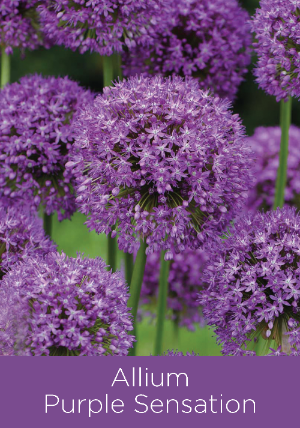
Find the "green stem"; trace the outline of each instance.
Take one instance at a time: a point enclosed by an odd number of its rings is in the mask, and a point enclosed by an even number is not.
[[[112,270],[112,272],[115,272],[116,270],[116,265],[117,249],[117,245],[116,238],[112,238],[110,233],[107,237],[107,261],[108,267],[109,265]]]
[[[103,59],[103,87],[110,86],[111,86],[114,76],[114,68],[113,57],[111,56],[104,56]],[[107,237],[107,262],[110,267],[114,273],[116,270],[116,263],[117,249],[116,238],[112,238],[110,234]]]
[[[48,215],[45,212],[43,215],[43,225],[45,233],[45,234],[51,238],[52,236],[52,214]]]
[[[116,57],[117,64],[116,67],[116,76],[119,77],[120,81],[123,79],[122,70],[122,65],[121,54],[117,54]]]
[[[175,314],[175,318],[173,322],[173,330],[174,336],[173,343],[174,343],[173,347],[174,349],[178,349],[179,347],[179,314],[177,311]]]
[[[5,53],[5,46],[2,46],[1,49],[1,89],[8,83],[10,82],[10,56]]]
[[[103,59],[103,87],[111,86],[114,78],[114,59],[112,55],[110,56],[104,56]]]
[[[292,99],[289,96],[287,103],[282,99],[280,106],[280,117],[281,135],[281,139],[279,159],[279,165],[277,173],[276,186],[274,203],[273,208],[275,209],[278,207],[283,207],[284,203],[284,199],[286,183],[287,179],[287,167],[288,153],[289,133],[289,129],[291,122]]]
[[[133,270],[130,286],[130,296],[128,300],[128,307],[132,308],[131,312],[133,317],[133,322],[134,328],[132,334],[137,338],[137,330],[136,319],[139,301],[140,295],[143,279],[146,262],[146,250],[147,246],[146,242],[141,240],[140,247],[137,253]],[[133,356],[136,354],[136,342],[134,342],[134,346],[130,350],[128,355]]]
[[[169,271],[170,265],[170,261],[165,261],[164,259],[165,251],[162,251],[161,254],[160,267],[159,286],[158,305],[158,309],[157,307],[158,312],[156,330],[155,346],[154,351],[154,355],[160,355],[162,352],[163,337],[163,333],[165,318],[167,304],[168,286]]]
[[[130,284],[132,276],[134,262],[133,261],[133,255],[128,253],[124,253],[125,271],[125,277],[127,284]]]

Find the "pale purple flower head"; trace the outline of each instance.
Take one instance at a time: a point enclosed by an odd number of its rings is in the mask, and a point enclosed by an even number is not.
[[[32,213],[28,207],[17,204],[9,206],[5,205],[1,201],[0,208],[0,279],[17,261],[26,261],[29,257],[37,255],[43,255],[51,251],[55,251],[56,245],[46,237],[42,227],[42,220],[37,217],[37,214]]]
[[[133,329],[129,311],[127,307],[128,293],[127,286],[120,273],[113,273],[108,271],[104,261],[99,258],[93,259],[83,258],[79,255],[75,258],[69,258],[62,254],[52,252],[43,257],[38,257],[27,259],[26,263],[19,263],[3,277],[0,287],[1,293],[7,297],[0,301],[0,314],[5,312],[5,307],[10,301],[15,302],[15,306],[19,306],[22,320],[18,320],[14,315],[10,318],[6,316],[6,321],[0,327],[13,345],[12,353],[16,355],[43,356],[77,356],[126,355],[135,338],[128,332]],[[9,344],[3,339],[2,347],[8,352]],[[11,297],[11,289],[15,290],[15,296]]]
[[[182,253],[175,254],[170,266],[168,292],[167,307],[168,311],[167,315],[176,322],[180,326],[184,326],[191,330],[195,330],[195,324],[204,325],[204,321],[197,297],[203,285],[202,272],[206,261],[207,261],[205,253],[200,250],[187,250]],[[160,253],[152,253],[147,258],[140,298],[140,315],[148,315],[148,311],[156,313],[156,305],[159,289]]]
[[[88,51],[95,51],[103,55],[110,55],[115,51],[120,52],[124,46],[133,47],[138,43],[144,44],[148,42],[150,37],[147,30],[149,26],[150,22],[156,23],[156,16],[159,15],[163,2],[162,0],[83,0],[48,0],[41,4],[38,8],[43,29],[47,36],[57,44],[62,45],[73,50],[79,49],[81,53]]]
[[[168,76],[174,73],[183,76],[192,76],[199,79],[200,87],[204,89],[211,89],[220,96],[233,99],[250,62],[250,51],[251,37],[248,13],[240,7],[237,0],[172,0],[165,4],[158,21],[152,25],[153,35],[147,48],[138,46],[123,54],[124,69],[124,75],[128,76],[143,72],[145,75],[160,74]]]
[[[174,254],[189,248],[198,248],[208,231],[221,226],[228,210],[242,206],[250,180],[250,152],[244,143],[244,129],[238,116],[231,113],[228,101],[213,97],[200,89],[197,81],[189,77],[184,81],[181,77],[166,78],[158,77],[134,77],[106,88],[103,95],[96,98],[94,104],[87,107],[76,123],[77,135],[67,167],[77,176],[77,202],[82,212],[88,215],[87,226],[99,233],[110,233],[115,225],[120,249],[133,253],[140,238],[145,239],[148,246],[147,254],[163,249],[167,250],[166,259],[171,259]]]
[[[19,48],[22,52],[26,49],[34,50],[40,46],[49,47],[50,45],[49,40],[44,38],[40,27],[38,14],[36,10],[39,0],[1,0],[0,9],[0,44],[5,46],[5,50],[7,54],[12,54],[14,48]]]
[[[208,287],[201,292],[199,301],[203,306],[203,312],[209,324],[214,326],[218,340],[223,346],[223,353],[236,355],[251,354],[251,348],[247,344],[253,339],[262,341],[266,338],[265,345],[266,350],[275,342],[276,348],[280,345],[285,353],[295,352],[300,342],[300,335],[294,338],[292,331],[297,330],[300,325],[299,303],[300,293],[300,217],[295,208],[288,207],[265,213],[258,213],[253,216],[244,216],[236,221],[226,239],[216,239],[207,243],[207,248],[209,260],[205,274],[205,280]]]
[[[300,81],[299,77],[300,55],[299,48],[300,26],[300,0],[260,0],[260,9],[257,9],[252,21],[252,30],[256,35],[256,42],[254,45],[258,58],[258,62],[254,72],[260,88],[264,89],[267,93],[276,97],[277,101],[292,96],[296,98],[300,98]]]
[[[254,167],[255,186],[249,193],[249,197],[246,206],[247,210],[255,211],[257,209],[266,211],[272,208],[274,201],[276,180],[279,163],[279,156],[281,135],[281,131],[280,127],[259,127],[254,132],[253,136],[247,138],[247,141],[254,153],[256,160]],[[289,131],[289,152],[288,157],[287,180],[285,191],[285,203],[300,208],[300,128],[291,125]]]
[[[14,200],[25,199],[36,205],[42,204],[44,210],[48,215],[57,210],[59,219],[68,218],[75,212],[75,199],[72,186],[72,174],[64,169],[68,152],[74,139],[72,124],[82,106],[93,99],[92,94],[67,78],[43,77],[36,75],[21,78],[19,82],[8,85],[0,92],[0,197],[10,198]]]

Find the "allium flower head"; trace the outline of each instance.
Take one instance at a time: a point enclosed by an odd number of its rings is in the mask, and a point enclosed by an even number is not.
[[[49,48],[49,40],[45,40],[42,34],[39,24],[39,18],[36,9],[39,0],[1,0],[0,9],[0,43],[6,47],[5,52],[10,55],[13,51],[13,48],[20,48],[23,52],[25,48],[32,50],[37,48],[42,45]]]
[[[250,53],[249,48],[251,43],[250,26],[248,22],[249,16],[247,12],[240,7],[237,0],[181,0],[172,0],[165,3],[158,21],[152,25],[153,36],[147,49],[138,46],[123,54],[124,72],[127,76],[142,72],[147,75],[160,73],[165,76],[175,73],[184,76],[192,76],[199,79],[200,87],[204,89],[211,89],[220,96],[233,99],[250,62]]]
[[[295,208],[286,207],[265,213],[258,213],[254,216],[244,216],[236,221],[227,239],[210,241],[208,251],[209,263],[204,277],[209,287],[200,294],[200,302],[203,306],[203,312],[209,324],[214,326],[219,342],[223,344],[223,353],[238,355],[252,353],[246,347],[249,340],[261,338],[275,341],[275,345],[282,347],[283,352],[288,354],[300,349],[300,317],[299,313],[300,281],[300,217]]]
[[[120,52],[124,46],[133,47],[138,43],[146,43],[150,37],[147,32],[147,28],[152,20],[154,23],[156,17],[160,12],[162,5],[162,0],[88,0],[49,0],[38,7],[41,17],[41,23],[46,34],[58,44],[74,50],[79,49],[82,54],[87,50],[99,52],[102,55],[110,55],[115,51]]]
[[[14,317],[8,319],[2,328],[14,346],[13,353],[18,355],[49,356],[77,356],[126,355],[135,338],[127,332],[133,328],[127,306],[128,289],[120,273],[112,273],[107,270],[104,262],[101,258],[89,259],[80,257],[74,258],[69,258],[62,254],[52,252],[43,257],[27,259],[26,263],[20,263],[4,276],[1,284],[0,291],[10,297],[11,289],[15,290],[15,302],[19,307],[24,320],[15,327],[16,323]],[[0,315],[2,309],[0,300]],[[3,349],[6,343],[2,343]]]
[[[262,209],[266,211],[272,208],[275,195],[275,188],[277,173],[279,162],[279,156],[281,135],[281,131],[280,127],[260,127],[255,130],[254,135],[248,138],[248,143],[253,151],[256,159],[254,168],[255,185],[253,189],[249,194],[249,198],[246,205],[247,209],[253,211]],[[300,129],[292,124],[289,130],[289,152],[288,157],[287,180],[285,191],[285,204],[296,205],[299,210],[300,206]]]
[[[5,272],[13,266],[17,261],[26,261],[28,257],[42,255],[51,251],[55,251],[55,246],[45,235],[42,226],[42,221],[37,216],[32,214],[27,207],[16,205],[5,207],[1,202],[0,207],[0,280],[5,273]]]
[[[198,248],[205,232],[221,224],[227,210],[240,205],[246,196],[250,177],[249,151],[244,144],[244,130],[237,115],[232,115],[227,101],[212,97],[200,89],[196,80],[189,78],[185,81],[175,76],[167,79],[160,77],[134,77],[106,89],[103,95],[96,98],[94,104],[87,107],[76,123],[77,135],[68,166],[77,177],[77,201],[82,212],[89,215],[87,226],[99,233],[110,233],[116,223],[114,234],[119,234],[119,247],[130,253],[134,251],[138,236],[146,240],[148,247],[147,253],[167,249],[166,258],[172,259],[172,251],[181,252],[186,248]]]
[[[285,99],[289,96],[300,97],[300,81],[299,77],[300,55],[299,48],[300,26],[300,0],[260,0],[260,9],[257,9],[252,21],[252,30],[256,35],[256,42],[254,46],[258,56],[258,61],[257,66],[254,72],[260,87],[265,90],[268,94],[276,96],[277,101]]]
[[[197,297],[202,287],[203,283],[202,272],[206,261],[206,257],[204,252],[200,250],[188,250],[179,254],[175,254],[173,259],[170,264],[168,294],[167,307],[170,313],[168,315],[177,322],[179,326],[185,326],[191,330],[195,329],[194,323],[197,323],[203,326],[204,322]],[[157,302],[159,287],[160,253],[152,253],[147,258],[140,298],[140,313],[148,315],[148,311],[152,312],[152,304]],[[156,305],[154,310],[156,311]]]
[[[77,115],[79,110],[84,104],[92,101],[92,94],[67,78],[43,77],[35,75],[21,78],[19,83],[14,83],[6,86],[0,93],[0,197],[9,197],[15,199],[24,199],[31,200],[37,207],[41,202],[47,215],[57,210],[60,220],[71,216],[75,210],[75,199],[72,188],[72,176],[69,171],[65,171],[66,157],[74,138],[72,124]]]

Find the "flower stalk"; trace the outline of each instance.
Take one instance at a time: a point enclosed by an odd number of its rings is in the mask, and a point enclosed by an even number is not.
[[[103,56],[103,87],[111,86],[114,76],[114,70],[113,57],[111,56]],[[117,245],[116,238],[112,238],[110,233],[107,237],[107,262],[108,264],[114,273],[116,270],[116,261]]]
[[[278,207],[283,207],[284,203],[284,198],[285,190],[287,179],[287,166],[288,154],[289,134],[289,130],[291,122],[291,118],[292,100],[290,96],[287,101],[281,100],[280,105],[280,116],[281,138],[280,150],[279,159],[279,165],[277,174],[275,196],[273,208],[275,209]]]
[[[137,338],[137,326],[136,320],[139,301],[140,295],[143,279],[146,262],[146,250],[147,246],[146,242],[141,239],[140,246],[139,250],[138,250],[134,266],[131,280],[130,285],[130,296],[128,300],[128,307],[131,307],[133,309],[131,311],[133,319],[133,325],[134,327],[132,333]],[[133,348],[130,349],[129,354],[131,356],[136,356],[136,342],[134,342]]]
[[[10,82],[10,56],[6,54],[5,50],[5,46],[2,46],[1,49],[1,89],[8,83]]]
[[[165,251],[161,251],[160,271],[159,284],[158,307],[158,312],[156,330],[155,346],[154,351],[154,355],[160,355],[162,352],[163,336],[164,326],[166,311],[167,304],[168,286],[168,282],[170,266],[170,261],[164,261]]]
[[[52,236],[52,214],[49,215],[44,212],[43,217],[43,227],[46,235],[51,238]]]
[[[125,277],[127,284],[130,284],[131,282],[132,275],[134,263],[133,259],[133,255],[129,253],[124,253],[125,272]]]

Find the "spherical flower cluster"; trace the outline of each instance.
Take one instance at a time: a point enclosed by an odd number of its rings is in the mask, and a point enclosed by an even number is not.
[[[42,226],[42,221],[37,216],[32,214],[28,208],[17,205],[6,207],[1,203],[0,206],[0,279],[2,278],[6,271],[12,267],[12,265],[19,261],[25,261],[29,256],[43,255],[50,251],[55,251],[55,246],[45,235]]]
[[[188,250],[179,254],[175,254],[170,266],[167,307],[170,312],[171,317],[180,326],[184,326],[191,330],[195,329],[194,323],[197,323],[203,326],[204,322],[197,298],[198,294],[201,289],[203,284],[202,273],[206,260],[206,256],[204,252],[200,250]],[[140,313],[148,315],[148,311],[152,309],[151,304],[156,302],[158,297],[159,285],[160,257],[160,253],[152,253],[147,258],[140,298]]]
[[[300,283],[300,218],[294,207],[285,207],[265,213],[258,213],[254,216],[244,216],[236,221],[226,239],[217,239],[213,242],[208,243],[208,256],[210,261],[205,274],[205,280],[209,286],[200,294],[200,302],[203,306],[203,312],[209,324],[214,326],[219,341],[223,346],[223,353],[237,355],[252,355],[251,351],[247,345],[251,339],[260,340],[267,339],[265,347],[268,348],[272,340],[285,353],[293,355],[300,350],[300,317],[299,313]]]
[[[260,0],[260,9],[257,10],[252,22],[252,30],[256,35],[256,43],[254,44],[258,57],[258,62],[254,73],[257,79],[258,85],[269,94],[276,96],[277,101],[292,96],[299,98],[300,94],[300,81],[299,77],[300,55],[299,48],[300,26],[300,4],[299,0]]]
[[[38,0],[1,0],[0,9],[0,16],[1,20],[0,27],[0,37],[1,45],[5,46],[5,52],[8,54],[12,54],[14,48],[19,48],[23,51],[26,49],[35,49],[42,45],[49,48],[49,40],[44,39],[39,27],[38,16],[36,9],[36,7],[39,2]]]
[[[173,357],[178,356],[198,356],[198,354],[195,354],[193,350],[190,354],[190,352],[186,352],[186,354],[177,350],[176,351],[172,350],[168,350],[167,352],[162,355],[163,356]]]
[[[185,80],[176,76],[167,79],[157,76],[152,78],[142,77],[131,78],[106,89],[103,95],[96,98],[94,104],[87,107],[76,123],[77,135],[67,167],[71,168],[77,179],[77,201],[81,211],[89,216],[87,226],[99,233],[110,233],[116,225],[113,235],[119,234],[119,248],[131,253],[135,250],[138,236],[145,239],[148,246],[147,253],[167,249],[166,258],[171,260],[173,252],[177,253],[189,248],[198,248],[206,232],[219,226],[226,216],[226,212],[234,207],[242,206],[250,180],[250,153],[244,142],[244,130],[237,115],[232,115],[227,101],[212,97],[200,90],[197,81],[191,78]]]
[[[200,87],[204,89],[211,88],[219,96],[233,99],[250,62],[250,49],[251,39],[248,13],[240,7],[237,0],[230,0],[225,2],[221,0],[171,0],[163,9],[158,23],[152,26],[154,34],[147,49],[138,46],[123,54],[124,72],[127,76],[142,72],[148,75],[160,73],[166,76],[176,73],[182,76],[192,76],[199,79]]]
[[[133,328],[127,306],[128,294],[127,286],[119,273],[112,273],[107,270],[104,261],[99,258],[95,259],[69,258],[62,254],[52,252],[43,257],[27,259],[26,263],[19,263],[3,277],[1,284],[1,291],[9,296],[11,288],[15,290],[15,301],[23,317],[23,322],[14,323],[14,318],[10,318],[0,327],[10,338],[14,345],[13,353],[18,355],[47,356],[77,356],[126,355],[134,340],[133,336],[127,333]],[[4,342],[1,347],[6,347]]]
[[[115,51],[120,52],[124,46],[133,47],[138,43],[144,44],[149,40],[150,36],[147,31],[150,22],[156,23],[156,17],[159,13],[163,4],[162,0],[113,0],[92,0],[88,1],[84,0],[49,0],[38,6],[44,33],[57,44],[62,45],[74,50],[78,48],[82,54],[88,50],[97,52],[103,55],[110,55]]]
[[[93,101],[92,94],[80,87],[77,83],[65,78],[43,77],[35,75],[21,78],[19,83],[14,83],[6,86],[0,93],[0,197],[31,200],[37,207],[41,202],[47,215],[57,210],[60,220],[70,217],[75,210],[75,200],[72,187],[72,176],[69,171],[65,171],[66,157],[74,138],[72,124],[83,104]]]
[[[278,167],[279,165],[279,156],[281,135],[281,131],[280,127],[260,127],[255,130],[254,135],[248,138],[248,143],[253,151],[256,159],[254,168],[255,186],[249,193],[249,198],[246,205],[247,209],[253,211],[262,209],[266,211],[272,208],[275,195],[275,187]],[[285,191],[285,203],[297,206],[298,210],[300,206],[300,128],[291,125],[289,131],[289,152],[288,157],[287,180]]]

